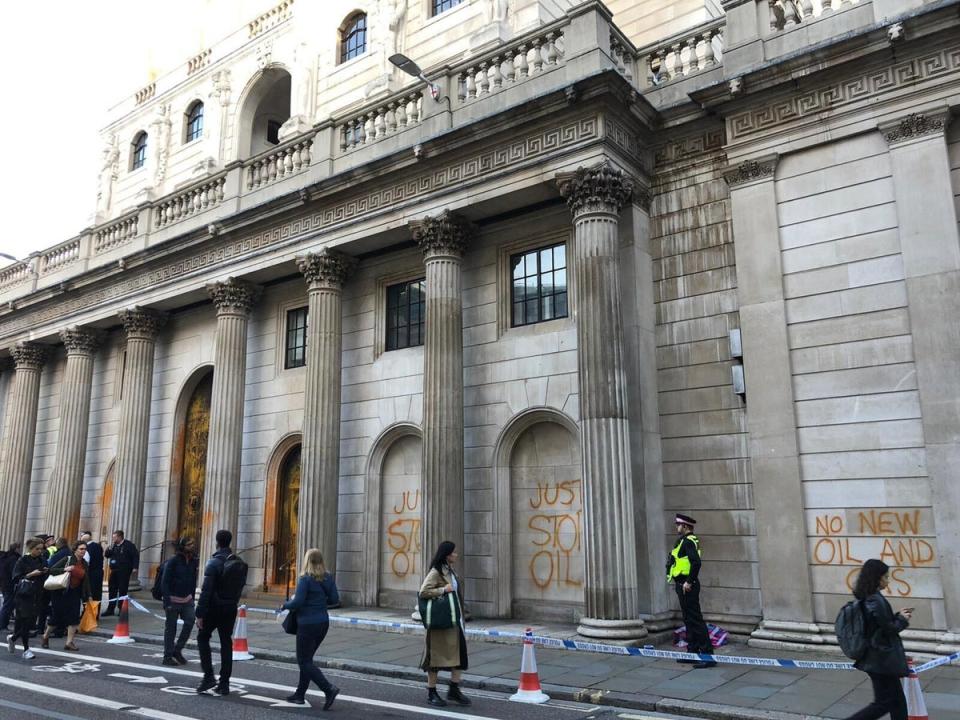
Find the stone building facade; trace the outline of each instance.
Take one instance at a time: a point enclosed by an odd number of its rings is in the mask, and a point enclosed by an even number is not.
[[[832,621],[862,560],[879,556],[894,567],[891,596],[916,607],[907,647],[939,653],[960,646],[960,329],[960,249],[956,198],[960,190],[960,124],[949,122],[960,99],[960,19],[955,1],[891,0],[609,0],[395,0],[312,3],[287,0],[114,107],[105,130],[96,222],[74,238],[0,270],[2,540],[92,526],[103,537],[120,527],[145,550],[140,576],[148,578],[165,539],[232,527],[259,589],[281,590],[306,546],[322,547],[349,604],[409,608],[429,552],[446,537],[462,545],[468,601],[477,616],[573,619],[584,636],[636,640],[673,628],[677,611],[662,572],[676,510],[696,516],[703,547],[706,615],[758,645],[831,644]],[[387,58],[399,51],[418,62],[439,92],[392,67]]]

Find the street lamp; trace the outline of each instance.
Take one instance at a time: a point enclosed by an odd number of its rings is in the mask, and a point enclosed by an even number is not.
[[[389,60],[392,64],[405,73],[421,80],[426,83],[434,100],[438,102],[441,100],[440,94],[441,92],[440,86],[432,82],[425,76],[418,64],[403,54],[398,53],[390,56]]]

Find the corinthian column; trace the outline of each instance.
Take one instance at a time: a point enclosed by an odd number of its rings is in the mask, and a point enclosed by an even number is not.
[[[208,292],[217,310],[217,328],[205,481],[203,523],[203,556],[215,550],[215,533],[220,529],[227,529],[237,536],[241,455],[242,445],[248,318],[252,306],[259,295],[260,288],[235,279],[208,285]]]
[[[59,436],[53,472],[46,498],[46,520],[45,531],[70,539],[75,538],[78,532],[89,421],[94,355],[100,341],[100,333],[77,327],[71,327],[61,331],[60,336],[67,350],[66,366],[61,388]]]
[[[127,539],[140,546],[144,508],[145,477],[146,473],[155,343],[157,333],[166,321],[164,314],[141,308],[133,308],[119,313],[126,332],[126,358],[123,378],[118,449],[114,490],[111,508],[111,531],[123,530]]]
[[[11,351],[15,372],[7,401],[4,436],[4,445],[0,478],[5,491],[0,510],[0,527],[6,538],[5,542],[24,540],[25,524],[33,462],[39,392],[40,374],[47,356],[47,347],[32,343],[18,343]]]
[[[355,262],[346,256],[324,249],[297,259],[298,266],[307,281],[309,297],[308,308],[305,399],[301,464],[301,483],[298,511],[298,564],[308,548],[316,547],[321,550],[329,570],[334,573],[336,564],[339,483],[339,451],[340,429],[342,325],[341,318],[341,296],[343,286]]]
[[[464,526],[463,374],[461,266],[464,249],[472,235],[472,228],[465,220],[448,212],[435,217],[428,217],[412,227],[413,237],[424,252],[426,276],[425,341],[422,486],[423,498],[422,548],[425,569],[440,542],[450,540],[456,544],[459,553],[463,556]]]
[[[618,270],[619,258],[618,220],[621,207],[630,199],[634,186],[624,174],[605,163],[558,177],[560,189],[572,211],[575,227],[573,266],[575,279],[579,393],[584,494],[585,598],[586,617],[582,618],[577,632],[588,637],[628,640],[644,637],[646,629],[638,618],[638,590],[626,375],[623,346],[623,331]]]

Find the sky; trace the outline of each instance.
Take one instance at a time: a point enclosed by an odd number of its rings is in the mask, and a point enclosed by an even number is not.
[[[98,131],[106,124],[106,109],[276,4],[278,0],[32,0],[3,4],[4,33],[0,48],[5,112],[0,113],[0,137],[6,139],[0,174],[0,252],[20,258],[70,239],[90,224],[96,203],[96,185],[102,146]]]

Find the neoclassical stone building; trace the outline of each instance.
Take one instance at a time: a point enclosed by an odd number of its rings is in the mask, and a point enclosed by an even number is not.
[[[468,598],[476,615],[575,620],[585,636],[637,640],[673,627],[677,613],[663,570],[676,510],[695,515],[704,548],[704,606],[709,617],[757,644],[829,644],[833,618],[864,558],[881,557],[894,567],[891,596],[917,608],[907,646],[938,653],[960,645],[960,249],[955,198],[960,190],[960,125],[949,120],[960,99],[960,20],[957,1],[851,0],[435,0],[285,1],[117,105],[105,128],[96,222],[77,236],[0,271],[2,541],[92,526],[105,538],[118,527],[145,550],[140,576],[148,579],[166,538],[233,528],[260,590],[282,590],[305,547],[322,547],[350,604],[409,608],[430,551],[445,537],[462,545]],[[399,51],[420,64],[437,91],[388,62]]]

